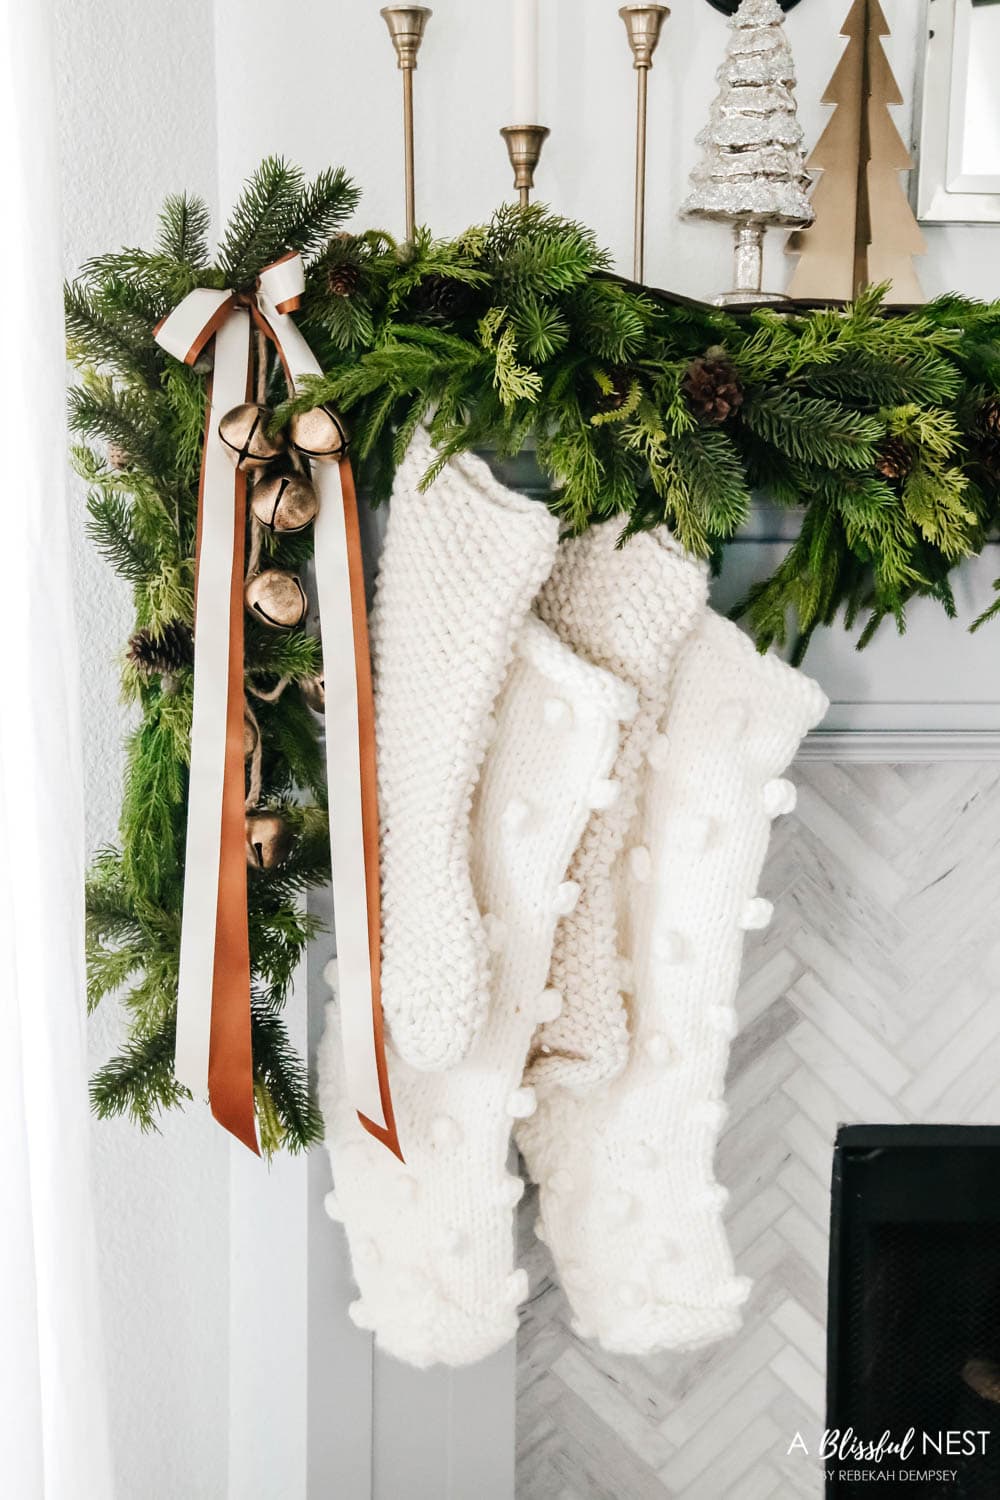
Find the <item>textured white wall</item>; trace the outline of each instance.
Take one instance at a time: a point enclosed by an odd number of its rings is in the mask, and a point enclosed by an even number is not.
[[[344,164],[365,190],[359,221],[401,229],[399,82],[377,0],[289,0],[279,11],[260,0],[173,0],[169,6],[122,0],[51,0],[59,22],[66,270],[100,250],[148,239],[163,192],[187,186],[228,207],[243,176],[264,153],[284,152],[311,171],[331,162]],[[221,1500],[227,1491],[229,1190],[228,1147],[197,1110],[168,1120],[161,1137],[142,1140],[124,1123],[94,1126],[98,1204],[120,1493],[128,1500]],[[542,115],[552,129],[539,174],[539,192],[558,209],[591,223],[624,272],[631,266],[633,76],[616,0],[544,0]],[[485,217],[510,190],[510,173],[497,129],[510,121],[508,5],[436,0],[417,75],[419,217],[445,233]],[[710,295],[728,284],[730,259],[725,230],[676,221],[725,41],[724,20],[702,0],[675,0],[651,77],[647,273],[650,282],[694,295]],[[90,830],[94,845],[114,834],[121,762],[116,658],[129,626],[127,595],[86,546],[81,527],[77,577],[85,684],[84,722]],[[836,33],[848,0],[806,0],[787,20],[798,62],[801,117],[813,140],[827,111],[817,102],[837,56]],[[921,271],[930,294],[950,287],[982,295],[995,293],[995,241],[989,228],[942,227],[927,232],[930,251]],[[895,33],[888,48],[904,92],[911,97],[919,8],[910,0],[884,0]],[[93,1025],[94,1063],[110,1053],[120,1029],[111,1007]],[[777,234],[768,251],[769,284],[781,287],[786,271]],[[335,1391],[314,1393],[319,1409],[344,1410]],[[905,135],[908,108],[897,112]]]
[[[228,1320],[228,1150],[217,1133],[196,1113],[169,1118],[161,1136],[141,1138],[127,1122],[93,1125],[98,1226],[118,1494],[128,1500],[219,1500],[225,1493]],[[123,243],[148,243],[163,192],[185,186],[215,198],[216,158],[212,15],[204,0],[175,0],[168,6],[118,0],[55,0],[65,221],[64,261],[68,274],[89,256]],[[129,595],[83,539],[83,495],[77,485],[77,583],[84,693],[83,713],[89,833],[93,846],[115,836],[123,724],[118,698],[116,659],[129,628]],[[96,1066],[112,1051],[120,1035],[120,1016],[109,1001],[92,1024],[92,1062]]]
[[[241,179],[266,152],[284,152],[312,171],[330,162],[342,164],[365,190],[358,219],[399,231],[402,217],[399,79],[377,0],[288,0],[282,20],[293,45],[275,68],[272,9],[264,0],[216,0],[221,201],[227,204]],[[631,269],[634,72],[615,0],[543,0],[541,114],[552,129],[538,172],[538,194],[558,210],[591,224],[624,273]],[[505,0],[474,5],[465,0],[434,0],[416,76],[418,218],[444,234],[486,217],[511,188],[505,149],[497,131],[511,121],[509,8]],[[702,0],[674,0],[650,77],[646,275],[651,283],[695,296],[710,296],[730,283],[730,239],[724,226],[679,222],[676,216],[697,151],[693,141],[706,119],[726,38],[726,20]],[[807,0],[788,15],[786,25],[798,66],[800,115],[810,144],[830,112],[819,101],[843,44],[837,37],[849,0]],[[927,230],[929,254],[920,264],[928,294],[955,288],[983,296],[995,289],[991,227],[942,226]],[[886,47],[907,102],[893,113],[908,139],[921,7],[910,0],[884,0],[892,32]],[[781,290],[788,271],[780,231],[769,238],[768,284]]]

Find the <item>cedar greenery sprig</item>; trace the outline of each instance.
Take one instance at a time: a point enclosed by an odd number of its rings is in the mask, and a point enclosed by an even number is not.
[[[887,617],[902,631],[910,599],[929,595],[954,614],[950,570],[981,550],[1000,513],[1000,443],[992,417],[1000,391],[1000,307],[949,295],[916,311],[889,314],[876,287],[845,308],[722,310],[617,279],[591,231],[540,206],[500,208],[489,223],[444,240],[421,228],[407,244],[380,230],[344,232],[359,195],[342,170],[324,172],[310,184],[294,166],[268,158],[248,182],[211,260],[205,205],[184,195],[166,200],[156,245],[94,258],[65,294],[70,354],[82,372],[69,406],[94,543],[135,591],[135,631],[151,642],[192,623],[197,484],[205,417],[204,374],[169,359],[152,339],[153,325],[194,286],[251,286],[262,267],[292,247],[307,259],[307,289],[299,319],[324,371],[276,413],[279,426],[294,412],[327,400],[349,415],[360,493],[374,505],[388,497],[395,468],[418,424],[427,423],[439,452],[425,485],[453,453],[481,447],[508,456],[529,444],[551,486],[550,505],[570,532],[616,517],[624,535],[666,524],[692,552],[716,559],[745,520],[754,490],[799,513],[799,534],[770,577],[753,587],[740,608],[761,647],[790,642],[797,660],[819,626],[864,618],[863,645]],[[98,1114],[129,1114],[145,1129],[184,1095],[171,1078],[193,676],[187,664],[160,675],[126,659],[122,687],[141,712],[129,749],[118,844],[96,858],[88,891],[91,1004],[122,990],[131,1028],[126,1047],[93,1081]],[[327,878],[325,793],[315,723],[295,691],[257,705],[266,795],[297,831],[289,862],[250,879],[255,1088],[265,1147],[301,1149],[321,1132],[304,1073],[282,1029],[281,1008],[314,923],[300,909],[304,893]],[[302,630],[276,635],[247,620],[246,665],[250,689],[321,672],[320,644]],[[730,399],[719,410],[693,399],[691,372],[709,359],[723,364]],[[296,568],[309,556],[307,535],[265,542],[280,561]],[[889,445],[908,455],[895,479],[879,470]],[[281,376],[272,360],[268,396],[283,399]]]

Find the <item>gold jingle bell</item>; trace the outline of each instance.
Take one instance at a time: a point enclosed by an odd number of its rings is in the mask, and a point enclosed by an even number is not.
[[[284,453],[286,442],[283,432],[271,437],[266,430],[273,414],[267,406],[246,402],[234,407],[221,418],[219,425],[219,436],[236,468],[245,471],[255,471],[273,463]]]
[[[314,487],[308,480],[293,472],[259,478],[254,485],[250,502],[252,513],[258,522],[272,532],[297,532],[306,528],[314,519],[318,508],[318,498]]]
[[[323,675],[300,680],[300,689],[304,700],[309,708],[315,712],[321,714],[325,712],[325,684]]]
[[[345,455],[348,445],[347,432],[342,420],[330,406],[323,405],[304,412],[299,412],[292,417],[289,430],[289,439],[294,447],[307,458],[322,462],[337,462]]]
[[[246,818],[246,854],[248,867],[260,869],[270,869],[283,863],[287,857],[292,843],[291,833],[283,816],[276,812],[263,811],[249,814]]]
[[[245,588],[244,595],[247,610],[264,625],[277,629],[290,629],[302,623],[307,612],[307,599],[299,578],[295,575],[282,570],[272,569],[263,572],[250,579]]]

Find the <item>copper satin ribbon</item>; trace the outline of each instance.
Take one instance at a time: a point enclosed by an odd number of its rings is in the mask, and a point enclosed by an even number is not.
[[[274,343],[292,391],[301,375],[320,371],[288,313],[298,308],[305,279],[301,258],[293,251],[262,271],[256,296],[203,288],[190,293],[154,332],[163,348],[190,365],[214,337],[216,346],[199,491],[196,581],[194,714],[175,1065],[177,1078],[196,1093],[207,1093],[216,1120],[257,1153],[251,1027],[245,816],[243,621],[243,581],[246,526],[246,477],[231,466],[217,432],[220,416],[250,395],[251,335],[255,324]],[[341,971],[341,1016],[347,1093],[364,1128],[401,1158],[388,1081],[380,991],[380,901],[374,714],[357,503],[350,465],[345,458],[339,465],[317,464],[312,475],[321,497],[316,527],[316,569],[327,672],[327,748],[335,911]]]

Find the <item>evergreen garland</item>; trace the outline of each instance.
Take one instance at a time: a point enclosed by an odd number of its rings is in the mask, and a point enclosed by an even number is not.
[[[753,490],[801,513],[801,532],[787,559],[738,606],[762,649],[776,642],[800,662],[814,630],[843,612],[848,625],[865,615],[864,644],[887,615],[903,630],[908,601],[929,594],[953,612],[948,575],[957,562],[979,552],[998,515],[1000,472],[995,435],[984,434],[980,414],[1000,390],[1000,303],[984,305],[950,295],[913,312],[895,313],[883,307],[884,288],[872,287],[847,308],[721,310],[612,277],[591,232],[535,205],[501,208],[490,223],[443,243],[423,231],[402,247],[380,232],[340,238],[328,252],[328,271],[350,267],[351,295],[332,293],[328,276],[314,282],[307,307],[326,373],[278,414],[330,399],[352,419],[364,491],[375,504],[388,494],[394,468],[416,424],[425,421],[445,457],[467,448],[491,448],[506,456],[531,443],[552,488],[551,504],[571,532],[620,514],[624,534],[666,523],[691,551],[715,558],[746,518]],[[906,447],[907,472],[889,480],[880,461],[887,442]],[[469,292],[452,314],[441,313],[443,276]],[[698,392],[714,363],[719,391]],[[420,288],[436,286],[430,314]]]
[[[172,1076],[192,680],[185,644],[192,621],[194,532],[205,413],[204,373],[180,366],[156,346],[151,329],[194,286],[251,288],[260,269],[291,247],[307,259],[307,294],[299,321],[325,372],[275,417],[328,400],[348,416],[361,495],[375,505],[389,496],[393,473],[417,425],[426,422],[441,452],[425,483],[454,452],[480,447],[508,456],[531,444],[551,485],[550,506],[572,532],[617,515],[624,536],[665,523],[692,552],[715,559],[746,518],[754,489],[801,514],[800,534],[771,577],[754,587],[740,608],[761,647],[789,644],[799,660],[817,626],[866,616],[862,645],[888,615],[902,631],[909,599],[929,594],[953,614],[950,570],[981,549],[1000,512],[1000,307],[947,296],[919,310],[890,316],[876,287],[845,309],[722,311],[617,279],[590,231],[539,206],[501,208],[489,223],[443,241],[422,230],[406,245],[381,231],[342,232],[359,195],[341,170],[307,183],[296,168],[270,158],[256,171],[235,208],[214,262],[209,259],[207,210],[186,196],[167,199],[153,250],[126,250],[90,261],[65,295],[70,354],[82,375],[70,398],[70,426],[90,443],[73,451],[86,485],[92,541],[135,592],[135,631],[123,667],[124,696],[141,715],[129,742],[118,844],[97,854],[88,888],[90,1004],[124,989],[131,1030],[126,1050],[98,1072],[91,1091],[99,1115],[128,1114],[145,1129],[185,1095]],[[302,912],[303,894],[328,878],[325,797],[316,723],[293,687],[273,702],[253,700],[263,740],[266,805],[281,809],[297,836],[286,864],[250,874],[249,889],[254,1063],[259,1123],[265,1150],[305,1147],[322,1126],[280,1018],[293,974],[316,924]],[[246,619],[247,681],[266,690],[282,677],[301,682],[322,672],[318,642],[304,631],[268,632]],[[291,568],[309,557],[305,534],[264,542]],[[269,398],[282,401],[281,371],[270,369]]]

